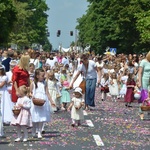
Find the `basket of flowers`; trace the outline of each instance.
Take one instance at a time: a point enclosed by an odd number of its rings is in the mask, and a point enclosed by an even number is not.
[[[147,101],[145,100],[142,105],[141,108],[142,111],[150,111],[150,101]]]
[[[46,97],[44,93],[35,93],[32,99],[34,105],[39,106],[43,106],[46,100]]]
[[[33,98],[32,100],[34,105],[39,106],[43,106],[45,102],[45,100],[43,99],[37,98]]]
[[[21,109],[16,107],[15,106],[13,110],[12,110],[14,115],[18,116],[20,113]]]

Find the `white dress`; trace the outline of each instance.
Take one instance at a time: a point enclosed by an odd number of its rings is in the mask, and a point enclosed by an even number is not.
[[[118,86],[117,79],[112,79],[113,84],[111,85],[110,83],[109,88],[109,90],[111,95],[115,95],[115,96],[119,95],[119,90]],[[111,80],[111,79],[110,78],[110,80]]]
[[[6,75],[8,79],[8,82],[12,81],[12,71],[8,71],[10,72],[6,72]],[[7,90],[12,90],[12,82],[11,84],[7,85]]]
[[[80,109],[76,109],[75,107],[77,103],[78,104],[85,101],[83,100],[85,99],[79,98],[74,98],[76,97],[72,98],[72,100],[74,104],[72,107],[71,112],[71,118],[75,120],[83,120],[84,118],[83,112],[83,108],[81,107]]]
[[[37,84],[37,88],[35,88],[35,85],[33,81],[32,85],[33,83],[33,97],[38,98],[44,99],[45,101],[44,105],[42,106],[37,106],[33,104],[33,101],[31,104],[31,112],[32,122],[50,122],[50,104],[47,96],[45,90],[45,84],[42,82],[38,82]]]
[[[122,84],[123,83],[120,91],[120,95],[125,95],[127,90],[126,84],[128,77],[129,76],[122,76],[121,79]]]
[[[57,99],[57,83],[54,81],[52,81],[48,79],[47,82],[48,90],[50,95],[52,99],[56,106],[58,104]],[[52,111],[56,111],[58,109],[55,107],[51,107]]]
[[[8,79],[7,83],[8,82],[12,81],[12,71],[8,71],[10,72],[6,72],[6,75]],[[12,84],[11,82],[8,86],[7,84],[7,89],[11,100],[12,88]],[[15,103],[14,102],[10,102],[12,103],[12,107],[13,107]]]
[[[1,88],[0,87],[1,101],[1,108],[2,120],[4,123],[8,123],[11,122],[12,116],[13,116],[12,109],[13,108],[10,96],[7,90],[7,88],[6,84]],[[0,83],[4,81],[6,81],[7,84],[7,81],[8,79],[6,75],[2,76],[0,76]]]

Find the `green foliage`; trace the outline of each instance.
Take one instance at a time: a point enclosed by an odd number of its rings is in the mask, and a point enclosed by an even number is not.
[[[140,39],[141,43],[149,43],[150,45],[150,10],[144,12],[138,13],[135,15],[137,19],[137,21],[136,25],[137,29],[140,33]]]
[[[0,26],[2,30],[0,32],[0,42],[3,43],[9,44],[13,43],[17,44],[20,48],[27,46],[31,46],[33,44],[31,43],[36,43],[40,45],[44,45],[47,41],[47,20],[48,14],[47,16],[46,11],[50,8],[48,8],[46,3],[45,0],[3,0],[0,4]]]
[[[9,34],[11,31],[13,27],[14,22],[16,19],[16,15],[17,13],[15,7],[14,8],[12,0],[1,0],[0,5],[0,30],[1,28],[0,33],[0,45],[5,47],[6,45],[7,47],[7,43],[9,35]]]
[[[52,50],[52,46],[49,41],[47,37],[45,40],[45,42],[43,46],[43,50],[49,52]]]
[[[97,53],[102,53],[104,52],[106,47],[108,46],[112,47],[116,47],[118,52],[132,53],[136,52],[140,50],[148,50],[149,46],[150,32],[150,10],[149,12],[150,5],[149,0],[120,0],[122,1],[114,0],[88,0],[89,4],[88,9],[85,15],[84,15],[80,18],[77,19],[78,24],[76,28],[79,30],[79,42],[84,46],[88,43],[90,44],[93,50]]]

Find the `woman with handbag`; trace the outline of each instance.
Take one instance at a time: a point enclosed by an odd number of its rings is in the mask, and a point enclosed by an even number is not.
[[[89,60],[88,54],[82,54],[80,58],[82,63],[79,65],[78,70],[70,85],[70,88],[74,87],[73,86],[73,84],[81,73],[82,73],[83,77],[84,75],[85,81],[83,81],[85,84],[85,109],[88,110],[89,108],[89,106],[94,107],[95,107],[95,102],[94,100],[95,96],[96,82],[100,83],[101,75],[100,69],[97,68],[96,64],[93,60]],[[97,81],[97,75],[98,73],[98,78],[99,78],[98,82]]]
[[[143,90],[147,91],[148,93],[148,87],[150,83],[150,51],[149,51],[146,56],[145,59],[142,60],[139,67],[138,76],[139,83],[138,87],[142,89]],[[139,100],[140,104],[139,111],[141,120],[143,120],[144,116],[143,111],[142,113],[141,107],[143,99],[142,98],[140,102]]]

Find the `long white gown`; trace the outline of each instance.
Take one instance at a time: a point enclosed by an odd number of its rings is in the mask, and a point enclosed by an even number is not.
[[[56,88],[57,84],[56,86],[57,83],[54,81],[52,81],[48,79],[47,82],[48,90],[51,97],[56,106],[57,106],[58,102],[56,101],[58,101],[57,96],[57,86]],[[52,112],[57,110],[57,108],[56,107],[52,107],[51,105]]]
[[[8,92],[6,84],[4,86],[0,88],[1,100],[1,107],[2,121],[5,123],[10,123],[13,116],[12,107],[13,107],[12,104],[10,96]],[[0,76],[0,83],[4,81],[8,82],[7,81],[8,79],[6,75],[4,76]]]

